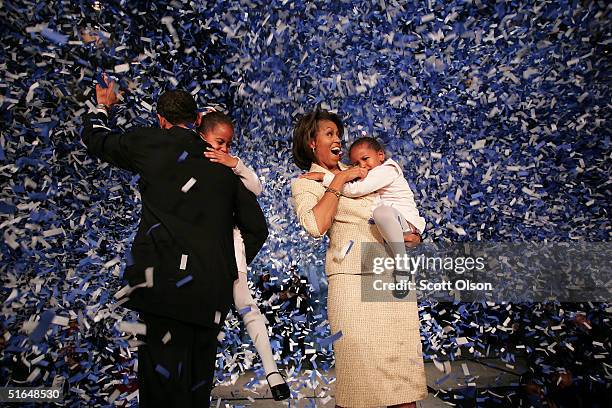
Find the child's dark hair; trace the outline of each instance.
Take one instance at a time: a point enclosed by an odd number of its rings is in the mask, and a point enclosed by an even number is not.
[[[213,111],[203,115],[201,122],[197,130],[199,133],[206,134],[213,130],[216,126],[221,124],[225,124],[229,126],[233,129],[234,127],[231,118],[227,115],[222,112],[218,111]]]
[[[303,115],[298,121],[293,132],[293,142],[292,151],[294,163],[302,170],[308,170],[315,159],[313,151],[309,146],[310,142],[315,136],[317,130],[318,122],[324,120],[332,121],[338,129],[339,137],[342,138],[344,127],[340,118],[337,114],[318,108]]]
[[[354,141],[351,145],[348,152],[349,156],[350,156],[352,150],[357,147],[364,145],[366,145],[377,152],[382,151],[384,152],[384,148],[381,143],[376,140],[375,138],[369,137],[361,137]]]

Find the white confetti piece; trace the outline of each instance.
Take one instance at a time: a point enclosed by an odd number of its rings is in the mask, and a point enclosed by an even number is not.
[[[63,229],[64,228],[56,228],[48,230],[47,230],[43,232],[43,236],[46,238],[58,235],[63,234],[65,233]]]
[[[26,96],[26,101],[27,103],[31,102],[34,96],[34,91],[40,86],[39,82],[34,82],[30,87]]]
[[[117,73],[121,73],[128,72],[130,69],[130,65],[127,63],[123,64],[117,65],[114,67],[114,72]]]
[[[148,287],[150,288],[154,286],[154,278],[153,276],[154,272],[154,268],[152,267],[147,267],[145,270],[145,279],[146,287]]]
[[[479,139],[481,140],[477,140],[472,146],[472,149],[475,150],[480,150],[484,148],[486,144],[487,140],[485,139]]]
[[[181,190],[183,193],[187,193],[193,186],[196,182],[196,179],[192,177],[187,182],[181,189]]]
[[[119,396],[122,393],[117,389],[115,389],[112,394],[108,397],[108,402],[111,404],[113,404]]]
[[[444,372],[445,370],[444,364],[436,359],[432,359],[433,362],[435,367],[441,372]]]
[[[468,339],[465,337],[460,337],[456,338],[457,345],[463,345],[468,343]]]
[[[36,367],[30,374],[27,378],[26,381],[26,382],[31,383],[39,377],[41,371],[40,368]]]
[[[107,269],[119,263],[120,262],[120,258],[118,257],[116,257],[111,260],[106,262],[103,266],[103,268]]]
[[[141,106],[147,110],[147,111],[151,112],[153,110],[153,106],[148,103],[145,101],[141,101]]]
[[[117,325],[119,331],[129,333],[135,334],[146,335],[146,327],[145,323],[120,321]]]
[[[179,269],[182,270],[186,270],[187,263],[188,259],[188,255],[184,254],[182,254],[181,257]]]
[[[128,284],[115,293],[114,296],[115,299],[119,299],[127,295],[132,292],[133,288]]]
[[[69,318],[64,316],[60,316],[56,315],[52,320],[52,323],[58,325],[65,327],[67,327],[69,324]]]
[[[421,17],[421,23],[426,23],[434,20],[435,19],[435,15],[434,13],[430,13],[430,14],[425,15]]]

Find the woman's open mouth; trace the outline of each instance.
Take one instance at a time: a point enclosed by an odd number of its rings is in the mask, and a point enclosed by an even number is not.
[[[339,147],[334,147],[332,148],[331,149],[331,153],[335,155],[338,155],[338,157],[341,153],[341,148]]]

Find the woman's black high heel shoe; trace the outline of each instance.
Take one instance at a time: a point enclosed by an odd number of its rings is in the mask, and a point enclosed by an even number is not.
[[[270,388],[274,400],[279,401],[287,399],[290,397],[290,390],[283,376],[277,371],[271,373],[266,376],[266,379]],[[271,386],[269,381],[269,377],[274,374],[278,374],[283,379],[283,383],[275,385],[276,386]]]
[[[405,298],[408,294],[409,290],[406,284],[406,287],[401,289],[397,288],[398,284],[399,283],[397,278],[398,276],[403,277],[409,277],[411,276],[410,272],[404,271],[395,270],[393,273],[394,283],[396,284],[395,287],[392,292],[393,296],[397,299],[401,299]],[[402,281],[401,279],[400,282]]]

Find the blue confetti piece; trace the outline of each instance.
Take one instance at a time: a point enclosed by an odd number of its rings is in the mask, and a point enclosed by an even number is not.
[[[107,88],[107,85],[105,80],[104,79],[103,72],[101,71],[100,70],[97,74],[96,79],[101,88]]]
[[[183,151],[179,157],[177,161],[180,162],[184,161],[187,157],[188,156],[188,152],[184,151]]]
[[[13,214],[16,212],[16,208],[14,205],[6,203],[7,202],[1,201],[0,202],[0,213],[5,214]]]
[[[135,264],[135,262],[131,251],[128,251],[127,254],[127,258],[126,262],[127,266],[131,266]]]
[[[201,387],[208,382],[206,379],[203,380],[194,385],[191,389],[192,392],[196,390]]]
[[[324,347],[333,343],[340,339],[342,336],[342,331],[338,331],[338,332],[334,334],[319,341],[319,344],[323,347]]]
[[[161,223],[157,223],[153,225],[147,230],[146,235],[148,235],[155,229],[161,225]]]
[[[179,288],[191,281],[193,280],[193,279],[192,275],[187,275],[176,283],[176,287]]]
[[[245,315],[251,311],[251,306],[246,306],[238,311],[241,317]]]
[[[170,373],[165,367],[160,364],[157,364],[154,370],[165,378],[168,379],[170,378]]]
[[[10,25],[26,29],[6,33],[0,55],[22,71],[4,79],[0,115],[8,130],[0,140],[0,159],[7,184],[0,205],[5,243],[1,261],[18,276],[25,271],[45,280],[38,292],[19,279],[3,325],[11,336],[2,352],[18,359],[32,352],[28,336],[18,333],[24,318],[45,311],[51,296],[68,308],[76,303],[93,310],[114,309],[96,324],[78,315],[78,350],[90,349],[90,356],[75,367],[60,358],[48,364],[76,388],[90,390],[115,379],[100,369],[108,363],[129,371],[135,360],[105,362],[107,355],[129,345],[106,330],[123,308],[115,308],[112,292],[118,288],[115,274],[94,274],[108,259],[121,258],[137,227],[140,198],[133,194],[140,178],[89,158],[69,129],[78,129],[88,107],[73,101],[91,99],[99,71],[128,63],[133,82],[122,82],[130,95],[111,115],[111,121],[129,119],[119,126],[127,131],[139,126],[157,126],[152,106],[164,89],[206,89],[194,94],[200,108],[213,99],[220,111],[230,107],[235,123],[235,153],[265,181],[265,194],[258,197],[267,220],[274,220],[268,241],[251,265],[253,271],[266,270],[279,280],[257,287],[268,296],[285,284],[294,264],[309,282],[307,312],[297,315],[289,302],[269,315],[275,332],[282,326],[286,336],[312,344],[327,335],[326,309],[325,245],[306,238],[289,201],[291,180],[298,175],[287,140],[297,116],[317,104],[340,112],[347,130],[342,141],[347,144],[362,131],[376,135],[402,166],[433,240],[485,240],[566,241],[576,239],[609,240],[608,193],[610,137],[606,124],[609,101],[604,71],[609,22],[606,2],[569,2],[541,7],[527,2],[498,2],[485,14],[478,2],[449,2],[429,9],[422,3],[386,3],[382,20],[379,2],[330,3],[328,16],[307,8],[306,3],[295,3],[296,13],[284,17],[267,5],[215,3],[206,8],[149,10],[143,15],[124,15],[120,9],[103,4],[101,10],[50,0],[34,9],[35,20],[30,21],[9,1],[0,14]],[[445,349],[449,360],[456,358],[454,334],[474,339],[475,356],[495,356],[501,345],[514,337],[477,329],[494,327],[508,316],[498,306],[449,304],[444,309],[422,300],[423,352],[434,355]],[[512,309],[513,320],[529,322],[521,339],[531,353],[552,334],[533,327],[538,322],[559,322],[560,316],[536,307]],[[242,324],[225,320],[220,380],[238,371],[244,357],[235,357],[242,344]],[[168,57],[174,38],[155,29],[166,15],[181,23],[174,26],[183,51],[172,54],[169,66],[140,55],[147,48]],[[52,324],[38,347],[50,362],[67,343],[69,328]],[[76,16],[104,27],[100,44],[78,45],[66,41],[81,28]],[[67,232],[61,249],[38,242],[40,232],[56,228]],[[323,383],[334,356],[325,348],[318,353],[316,365]],[[607,308],[584,306],[594,330],[608,332],[610,327],[593,317]],[[567,339],[581,335],[571,324],[554,333],[560,344],[577,344]],[[586,360],[585,386],[606,381]],[[559,364],[551,357],[545,364],[533,363],[534,372],[554,373]],[[301,351],[295,349],[281,362],[300,369]],[[59,265],[76,265],[71,276],[58,278]],[[67,406],[83,403],[76,392],[66,396]],[[206,64],[189,49],[207,49]],[[109,404],[92,394],[90,405]],[[131,406],[124,393],[114,402]],[[63,282],[74,281],[74,289],[62,290]],[[444,340],[438,336],[447,326],[452,329]],[[206,29],[194,22],[211,20]],[[514,361],[513,355],[503,355],[499,360]],[[302,37],[312,39],[306,44],[295,40]],[[351,45],[337,49],[349,37]]]
[[[57,32],[47,28],[46,28],[41,31],[41,35],[45,38],[55,43],[64,45],[68,40],[68,36]]]
[[[50,310],[47,310],[41,314],[38,324],[30,335],[30,339],[33,344],[36,344],[41,342],[50,325],[52,321],[55,316],[54,312]]]
[[[449,373],[437,379],[435,382],[438,385],[444,382],[449,378],[451,374]]]

